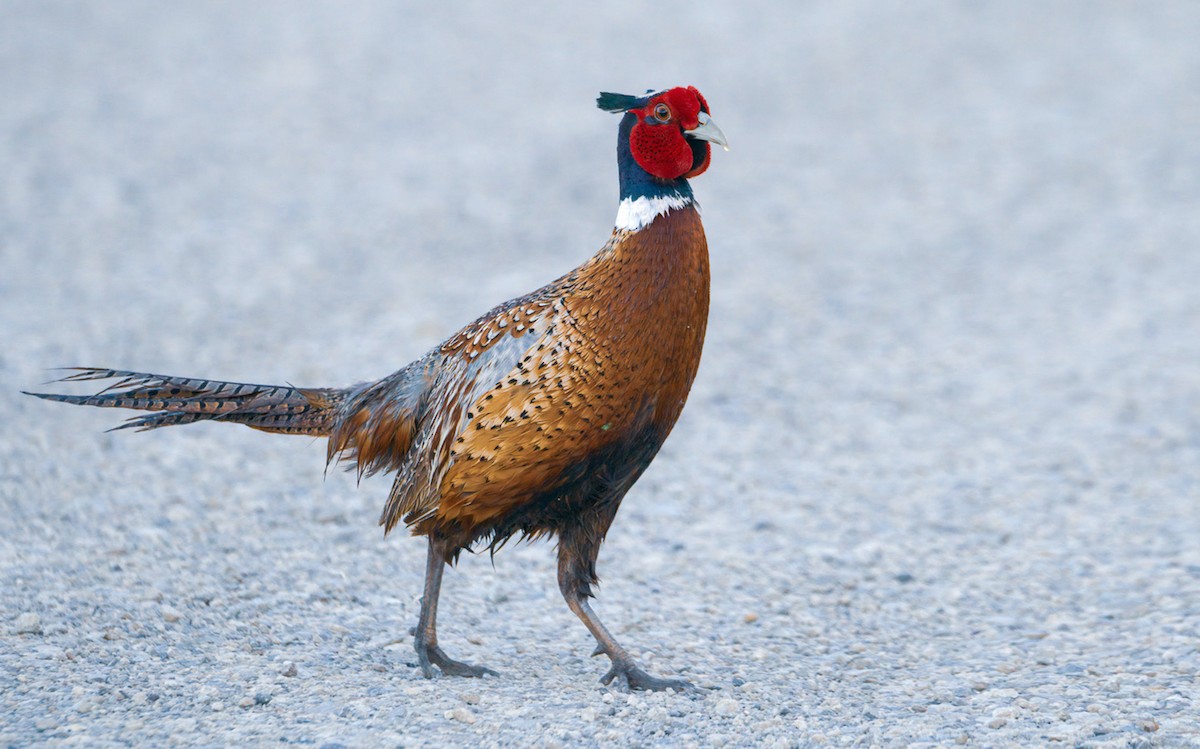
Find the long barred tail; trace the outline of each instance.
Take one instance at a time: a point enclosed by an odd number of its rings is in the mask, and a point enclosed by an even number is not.
[[[147,415],[134,417],[109,431],[131,428],[141,431],[205,420],[239,423],[267,432],[327,436],[332,429],[338,406],[346,395],[346,391],[334,389],[312,389],[215,381],[99,368],[70,368],[74,373],[57,382],[119,380],[94,395],[86,396],[40,393],[25,393],[48,400],[79,405],[133,409],[154,412]]]

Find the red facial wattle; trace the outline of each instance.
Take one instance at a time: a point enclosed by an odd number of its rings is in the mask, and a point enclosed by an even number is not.
[[[660,179],[671,180],[678,178],[691,169],[693,161],[693,154],[691,149],[678,126],[672,123],[650,125],[640,120],[634,127],[630,135],[630,144],[633,155],[638,164],[648,173]]]
[[[707,141],[689,140],[689,146],[692,152],[693,158],[691,169],[682,176],[687,179],[693,178],[705,172],[709,166],[711,161],[711,149],[710,145]]]
[[[699,118],[701,112],[708,114],[708,107],[702,95],[693,87],[670,89],[655,97],[642,109],[630,110],[639,117],[630,134],[630,147],[635,160],[647,173],[664,180],[695,177],[707,169],[712,155],[708,141],[687,138],[684,131],[694,129],[700,125]],[[664,111],[669,115],[665,121],[660,116]]]

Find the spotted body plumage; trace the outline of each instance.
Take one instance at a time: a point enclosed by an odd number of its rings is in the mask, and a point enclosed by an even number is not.
[[[626,492],[654,458],[681,413],[700,361],[709,305],[709,252],[687,177],[701,173],[709,164],[708,142],[725,143],[699,93],[689,87],[640,97],[601,95],[601,108],[624,112],[618,143],[622,198],[617,225],[605,246],[587,262],[537,291],[494,308],[412,364],[379,381],[342,389],[315,389],[216,382],[102,369],[82,369],[67,380],[121,380],[95,396],[41,395],[62,402],[153,411],[126,425],[148,429],[200,420],[227,420],[267,431],[328,436],[328,458],[344,460],[363,474],[396,473],[380,522],[388,531],[401,523],[429,539],[429,557],[421,618],[414,644],[427,677],[436,665],[444,674],[478,676],[491,671],[449,659],[436,643],[436,608],[443,568],[464,550],[485,544],[494,551],[514,536],[559,538],[559,585],[568,604],[591,631],[613,664],[606,681],[617,677],[634,689],[686,688],[685,682],[647,676],[604,627],[588,605],[599,547]]]
[[[529,503],[568,503],[574,508],[586,502],[587,487],[582,478],[602,469],[617,474],[640,472],[641,467],[621,465],[633,453],[629,443],[661,444],[678,416],[697,368],[707,316],[709,271],[703,232],[694,207],[670,214],[640,233],[616,231],[606,247],[585,265],[531,295],[498,307],[453,337],[412,368],[409,377],[433,376],[420,407],[411,409],[417,425],[412,452],[422,459],[404,461],[381,520],[389,529],[402,520],[422,533],[445,537],[456,550],[470,546],[480,539],[501,542],[514,533],[535,536],[558,530],[529,509]],[[375,407],[352,398],[347,409]],[[673,334],[682,320],[685,335]],[[688,242],[673,241],[686,234]]]

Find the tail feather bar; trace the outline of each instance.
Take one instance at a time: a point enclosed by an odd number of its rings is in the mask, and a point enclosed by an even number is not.
[[[344,391],[332,389],[313,389],[208,380],[99,368],[68,368],[73,373],[55,382],[67,382],[117,380],[94,395],[72,395],[52,393],[27,393],[47,400],[78,405],[119,408],[155,412],[147,415],[133,417],[113,430],[135,428],[140,431],[206,420],[227,421],[270,432],[323,436],[329,433],[338,404],[344,396]]]

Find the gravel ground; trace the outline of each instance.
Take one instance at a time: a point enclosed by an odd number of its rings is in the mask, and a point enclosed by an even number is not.
[[[1200,5],[1193,2],[733,3],[476,4],[417,9],[394,3],[75,3],[9,0],[0,6],[0,620],[0,745],[611,746],[1200,746],[1200,73]],[[501,679],[424,681],[411,662],[425,546],[400,534],[384,540],[375,522],[388,482],[323,473],[323,444],[210,424],[143,435],[103,433],[121,414],[56,406],[18,395],[59,365],[100,365],[238,380],[336,386],[389,373],[492,304],[535,287],[586,258],[607,238],[615,209],[614,117],[593,110],[594,93],[695,83],[734,145],[696,185],[713,249],[714,304],[705,361],[684,418],[660,458],[629,496],[601,555],[600,614],[652,671],[714,687],[706,697],[631,694],[600,686],[588,635],[559,599],[547,544],[465,559],[445,580],[441,638],[451,652],[502,671]]]

